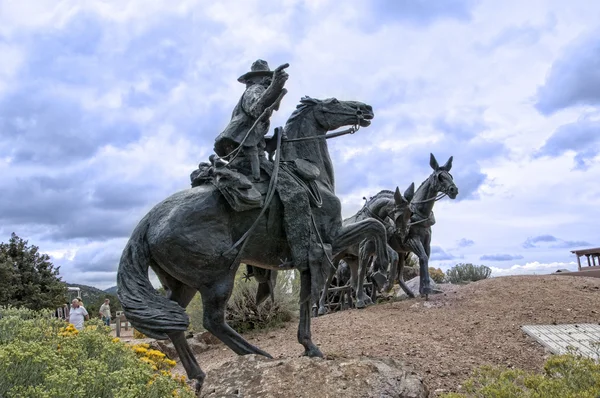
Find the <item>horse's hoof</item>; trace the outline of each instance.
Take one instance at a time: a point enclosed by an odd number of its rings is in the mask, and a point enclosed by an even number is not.
[[[362,309],[366,307],[366,305],[364,301],[362,300],[357,300],[355,306],[358,309]]]
[[[201,392],[204,380],[203,376],[202,380],[194,379],[190,379],[186,381],[186,383],[195,394],[197,398],[201,396]]]
[[[321,307],[318,309],[317,316],[321,316],[326,314],[326,311],[324,307]]]
[[[305,350],[303,356],[306,356],[310,358],[315,358],[315,357],[319,358],[323,358],[324,357],[321,351],[315,346],[314,346],[309,349]]]
[[[370,297],[366,297],[364,301],[367,306],[372,305],[373,305],[373,302],[371,298]]]

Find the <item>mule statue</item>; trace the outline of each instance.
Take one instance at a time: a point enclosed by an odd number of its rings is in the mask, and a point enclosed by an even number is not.
[[[398,263],[391,262],[387,280],[383,288],[386,293],[390,291],[396,279],[403,284],[402,271],[407,254],[413,253],[419,258],[419,292],[421,296],[426,296],[434,292],[430,286],[429,267],[428,263],[431,249],[431,228],[435,223],[433,209],[435,202],[446,196],[455,199],[458,194],[458,189],[450,173],[453,159],[452,155],[443,166],[439,165],[433,154],[430,154],[430,165],[433,170],[432,174],[422,183],[416,191],[411,201],[410,206],[412,212],[408,234],[403,241],[392,235],[388,242],[389,246],[400,254]],[[411,297],[416,297],[409,289],[403,287],[404,291]]]
[[[356,214],[344,220],[343,223],[351,224],[368,219],[376,219],[386,226],[388,241],[393,235],[401,242],[408,233],[408,226],[412,213],[409,203],[414,194],[414,184],[413,182],[402,196],[398,187],[395,192],[387,190],[382,191],[370,198]],[[365,292],[363,285],[366,275],[367,268],[372,257],[376,255],[376,244],[369,238],[365,238],[360,242],[347,248],[335,258],[337,264],[341,259],[347,263],[351,271],[351,285],[356,296],[355,308],[363,308],[373,302]],[[321,293],[317,315],[322,315],[326,314],[325,303],[328,293],[328,289],[335,271],[330,269],[328,278]],[[387,264],[382,268],[375,269],[376,274],[387,270]],[[389,258],[393,251],[386,245]]]
[[[335,193],[334,169],[330,158],[326,139],[345,134],[370,125],[374,115],[371,105],[356,101],[340,101],[334,98],[323,100],[304,97],[283,128],[276,129],[273,137],[267,138],[265,148],[276,155],[274,161],[265,159],[264,152],[259,150],[259,182],[251,181],[248,176],[255,177],[252,162],[243,151],[238,151],[236,168],[231,167],[232,163],[212,156],[210,164],[202,164],[194,176],[194,187],[175,193],[152,208],[137,225],[123,251],[117,275],[118,297],[128,319],[137,330],[155,339],[171,339],[190,380],[195,380],[198,393],[205,377],[184,337],[190,321],[184,310],[198,290],[201,294],[204,311],[203,326],[238,355],[255,354],[271,357],[268,353],[250,344],[225,322],[225,307],[233,289],[235,275],[240,263],[271,270],[296,269],[300,272],[300,316],[297,338],[308,357],[321,357],[322,353],[311,339],[311,303],[317,301],[327,267],[331,266],[332,257],[368,236],[376,242],[381,263],[387,263],[385,226],[374,218],[342,225],[341,204]],[[306,243],[290,240],[290,230],[304,231],[309,226],[308,251],[299,250]],[[148,268],[152,268],[167,291],[167,297],[158,294],[149,281]],[[353,126],[349,131],[326,133],[344,126]],[[302,262],[292,256],[295,250],[308,261]]]

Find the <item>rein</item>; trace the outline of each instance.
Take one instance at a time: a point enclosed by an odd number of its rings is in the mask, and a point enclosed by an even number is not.
[[[443,198],[447,195],[446,193],[442,193],[438,195],[431,198],[420,201],[411,201],[411,204],[418,204],[427,203],[433,201],[437,201]]]
[[[361,111],[358,108],[355,113],[345,112],[338,112],[322,111],[326,113],[331,113],[352,116],[356,116],[356,123],[351,127],[345,130],[337,132],[330,133],[323,136],[305,137],[290,139],[285,138],[283,143],[291,142],[306,141],[310,140],[323,139],[328,139],[349,134],[353,134],[360,129],[360,123],[364,118]]]
[[[411,204],[420,204],[427,203],[433,201],[435,202],[443,198],[448,194],[445,193],[441,193],[433,197],[420,201],[414,201],[416,202],[411,201]],[[421,213],[417,211],[415,213],[423,217],[421,220],[409,223],[406,225],[409,227],[425,222],[429,220],[429,215],[428,215],[424,217],[422,213]]]
[[[358,124],[345,130],[337,132],[326,134],[324,136],[304,137],[289,139],[285,138],[283,143],[303,141],[313,140],[320,139],[329,139],[348,134],[353,134],[360,129],[360,125]]]

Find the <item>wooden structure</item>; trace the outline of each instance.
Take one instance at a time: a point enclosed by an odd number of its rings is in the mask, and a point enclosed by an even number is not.
[[[582,267],[580,258],[584,255],[587,259],[587,267],[599,267],[596,269],[600,269],[600,247],[598,248],[587,249],[581,250],[575,250],[570,252],[577,256],[578,268],[579,271],[589,270],[590,268]]]
[[[116,323],[115,327],[116,337],[121,337],[121,331],[122,323],[124,328],[127,331],[129,328],[129,323],[126,318],[124,313],[120,311],[116,313]]]
[[[328,309],[328,313],[346,310],[353,308],[352,286],[349,285],[339,286],[332,285],[328,290],[328,295],[324,306]],[[370,293],[369,295],[373,302],[376,302],[377,296],[377,292],[374,288],[372,282],[365,282],[363,286]],[[316,316],[318,307],[317,302],[313,306],[313,316]]]
[[[574,276],[595,277],[600,278],[600,248],[590,248],[592,249],[574,250],[570,252],[577,256],[578,270],[571,272],[566,271],[566,272],[558,270],[555,275]],[[587,260],[587,265],[582,265],[581,259],[584,255]]]

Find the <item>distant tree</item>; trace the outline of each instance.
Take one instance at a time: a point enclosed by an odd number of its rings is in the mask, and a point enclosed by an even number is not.
[[[10,305],[18,307],[24,307],[34,310],[49,309],[56,308],[64,304],[67,290],[66,285],[59,276],[59,267],[54,267],[48,255],[39,253],[39,247],[32,245],[28,245],[28,241],[23,240],[13,232],[8,243],[0,243],[0,305]]]

